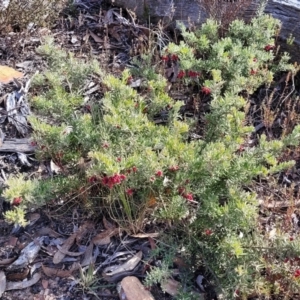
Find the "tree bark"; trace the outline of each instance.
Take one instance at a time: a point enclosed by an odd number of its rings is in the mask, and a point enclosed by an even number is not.
[[[133,11],[139,19],[143,19],[156,24],[159,20],[163,20],[163,24],[175,26],[177,20],[184,23],[188,26],[190,24],[198,25],[204,22],[208,16],[200,4],[201,0],[108,0],[115,6]],[[281,47],[286,51],[290,52],[292,59],[300,62],[300,0],[285,0],[284,2],[281,0],[269,0],[267,5],[265,8],[265,13],[270,14],[282,22],[282,28],[280,34]],[[248,20],[256,15],[256,10],[259,4],[260,0],[248,0],[249,6],[243,7],[245,8],[240,7],[242,11],[242,18]],[[233,2],[223,0],[211,0],[211,3],[215,3],[216,7],[221,5],[222,7],[229,10],[240,2],[247,3],[246,1],[240,0]],[[288,39],[291,33],[295,39],[293,45],[291,46],[286,45],[285,41]]]

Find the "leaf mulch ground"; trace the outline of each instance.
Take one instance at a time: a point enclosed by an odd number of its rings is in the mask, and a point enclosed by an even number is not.
[[[88,209],[62,199],[55,199],[46,207],[28,213],[29,224],[24,228],[14,227],[3,220],[3,213],[10,209],[9,204],[0,198],[0,277],[3,270],[12,289],[3,293],[1,300],[34,299],[119,299],[116,286],[123,277],[133,275],[143,279],[147,270],[147,264],[157,263],[149,255],[159,237],[155,234],[157,230],[153,224],[145,236],[131,236],[106,219],[92,219]],[[0,184],[4,186],[5,178],[12,174],[25,173],[29,175],[39,171],[45,176],[52,176],[51,167],[48,161],[39,163],[34,159],[34,149],[30,143],[30,126],[26,122],[26,114],[31,112],[13,109],[19,112],[9,117],[7,96],[12,95],[11,101],[23,97],[25,107],[29,107],[26,98],[26,85],[35,72],[44,70],[45,62],[35,51],[45,36],[51,34],[55,39],[55,43],[65,49],[74,53],[76,57],[85,60],[95,56],[107,70],[118,75],[130,61],[131,57],[141,53],[148,47],[149,28],[134,22],[130,15],[120,16],[118,9],[112,9],[103,2],[101,8],[97,2],[88,1],[78,4],[75,11],[66,10],[58,20],[53,28],[34,28],[21,32],[8,32],[0,35],[0,65],[9,66],[24,74],[24,77],[0,86]],[[279,138],[281,134],[290,132],[300,119],[300,104],[293,95],[299,95],[300,80],[299,76],[294,78],[289,74],[282,74],[274,85],[267,89],[262,88],[249,98],[248,122],[254,125],[255,129],[251,140],[253,144],[261,133],[265,133],[269,139]],[[286,151],[282,156],[282,161],[293,159],[297,163],[292,171],[271,177],[268,181],[256,182],[251,188],[257,192],[261,201],[261,215],[260,226],[270,231],[277,221],[281,220],[284,229],[292,237],[298,233],[300,213],[300,147]],[[192,91],[188,88],[184,89],[174,82],[174,74],[166,69],[166,75],[170,82],[170,93],[173,98],[182,102],[182,112],[185,117],[201,117],[209,106],[209,99],[200,101],[195,96],[198,91]],[[98,88],[91,87],[86,96],[88,101],[92,101],[102,95]],[[151,291],[156,300],[173,298],[167,294],[163,294],[159,287],[154,287]],[[126,262],[131,264],[126,271],[113,272],[111,266],[120,266]],[[13,261],[26,253],[24,264],[14,267]],[[39,274],[38,281],[27,287],[25,279],[33,280],[32,273]],[[92,278],[97,282],[87,282],[84,287],[81,282],[88,281],[88,271],[96,273]],[[138,253],[142,253],[143,260],[134,265],[133,260]],[[202,131],[199,123],[199,131],[192,134],[196,139]],[[22,85],[24,94],[18,93]],[[80,277],[80,267],[85,275]],[[95,269],[88,269],[88,265],[93,265]]]

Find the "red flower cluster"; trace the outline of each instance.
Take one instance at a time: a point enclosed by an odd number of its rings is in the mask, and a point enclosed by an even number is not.
[[[181,196],[184,198],[190,201],[191,201],[195,200],[193,198],[193,194],[191,193],[185,193]]]
[[[109,148],[109,144],[106,142],[105,141],[102,145],[102,147],[106,149]]]
[[[104,185],[109,187],[110,189],[114,187],[114,185],[119,184],[126,179],[126,176],[123,174],[116,174],[112,176],[106,176],[102,178],[101,183]]]
[[[177,55],[173,54],[172,55],[162,56],[161,58],[164,62],[173,61],[175,62],[179,59]]]
[[[177,76],[177,78],[182,79],[185,75],[185,71],[181,70],[180,70]]]
[[[162,177],[163,176],[163,172],[160,170],[159,170],[154,174],[158,177]]]
[[[17,197],[13,199],[12,205],[17,206],[22,202],[22,197]]]
[[[200,76],[202,74],[200,73],[195,71],[191,71],[191,70],[186,72],[182,70],[180,70],[177,76],[178,79],[181,79],[186,76],[191,78],[195,78]]]
[[[294,274],[295,279],[296,278],[300,277],[300,269],[297,269]]]
[[[257,71],[253,69],[251,69],[250,74],[253,75],[257,74]]]
[[[132,196],[134,192],[134,189],[130,188],[127,188],[129,189],[125,189],[127,190],[125,191],[128,196]]]
[[[206,95],[212,94],[211,93],[211,89],[209,87],[203,86],[205,87],[202,87],[201,91]]]
[[[193,198],[193,194],[191,193],[185,193],[185,188],[183,187],[178,187],[178,194],[182,196],[184,198],[190,201],[191,201],[195,200]]]
[[[300,261],[300,257],[293,257],[291,258],[286,258],[284,259],[284,263],[289,263],[292,267],[294,264],[298,266]]]
[[[94,175],[90,177],[89,176],[88,181],[90,183],[94,183],[98,181],[98,180],[97,176]]]
[[[275,47],[276,46],[272,45],[269,44],[265,46],[264,50],[268,52],[274,49]]]
[[[192,71],[188,71],[188,75],[186,76],[193,78],[195,78],[201,75],[200,74],[199,72]]]
[[[209,235],[208,236],[212,235],[212,233],[213,233],[211,229],[207,229],[204,231],[205,235]]]

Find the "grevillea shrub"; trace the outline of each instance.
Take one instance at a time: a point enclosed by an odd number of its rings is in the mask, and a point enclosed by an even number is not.
[[[138,231],[143,228],[145,219],[151,221],[160,220],[172,225],[169,237],[181,233],[178,243],[195,266],[203,266],[213,274],[217,292],[227,299],[238,297],[245,299],[251,294],[268,296],[283,290],[291,292],[299,288],[299,278],[296,265],[287,266],[282,259],[287,255],[298,256],[300,247],[298,238],[291,243],[283,233],[271,237],[257,227],[258,209],[257,195],[246,187],[256,178],[267,178],[271,174],[290,168],[294,162],[279,163],[277,159],[284,148],[299,144],[300,126],[296,127],[292,133],[281,140],[268,140],[263,134],[255,147],[250,142],[253,128],[246,120],[247,95],[253,93],[259,86],[271,84],[275,73],[279,71],[297,72],[288,62],[288,56],[284,54],[281,60],[274,61],[274,36],[280,24],[269,16],[261,16],[248,25],[236,20],[230,26],[226,37],[218,38],[218,24],[210,20],[195,32],[181,31],[185,40],[178,45],[170,44],[163,52],[163,64],[170,58],[179,62],[178,80],[185,84],[198,85],[200,99],[209,99],[209,109],[205,115],[199,140],[191,140],[190,134],[196,124],[179,119],[179,110],[182,104],[173,100],[166,92],[166,81],[160,73],[142,71],[150,76],[145,78],[140,92],[130,87],[131,73],[126,69],[120,78],[105,74],[99,70],[97,63],[83,64],[59,50],[51,42],[38,49],[48,60],[49,70],[35,78],[33,89],[39,90],[40,97],[32,97],[32,105],[37,114],[47,116],[49,123],[32,116],[30,121],[34,131],[33,138],[37,146],[37,156],[41,159],[53,160],[61,169],[60,174],[49,179],[29,181],[19,177],[9,179],[3,196],[16,207],[5,215],[8,221],[25,224],[24,210],[60,196],[101,207],[122,226],[131,231]],[[81,91],[91,74],[101,80],[105,93],[86,110]]]

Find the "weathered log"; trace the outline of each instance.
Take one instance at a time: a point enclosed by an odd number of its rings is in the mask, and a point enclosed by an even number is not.
[[[109,0],[113,5],[134,11],[137,17],[155,23],[159,20],[163,20],[165,24],[174,24],[178,21],[181,21],[186,24],[193,24],[198,25],[206,21],[207,15],[201,4],[201,0],[118,0]],[[300,0],[269,0],[265,8],[265,13],[270,14],[282,22],[282,28],[280,34],[280,40],[284,41],[282,47],[290,52],[293,59],[300,62]],[[242,18],[248,20],[254,16],[261,0],[249,0],[250,6],[246,5],[245,9],[242,9]],[[225,4],[230,10],[230,7],[236,7],[238,1],[246,2],[241,0],[234,1],[236,3],[219,0],[211,0],[211,3],[221,3],[224,8]],[[292,47],[286,46],[285,42],[289,37],[291,33],[295,39]]]
[[[0,147],[0,153],[5,152],[12,152],[17,153],[15,152],[28,153],[32,153],[35,151],[36,147],[32,145],[29,139],[25,138],[21,139],[17,139],[5,140],[4,141]]]

